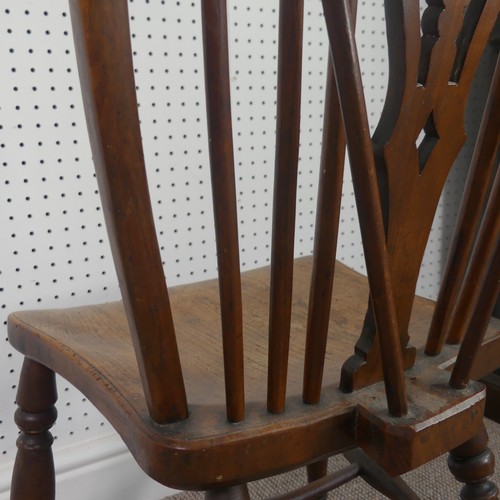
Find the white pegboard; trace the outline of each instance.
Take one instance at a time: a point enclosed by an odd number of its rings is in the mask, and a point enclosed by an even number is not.
[[[66,0],[48,2],[3,0],[0,15],[0,58],[3,76],[0,80],[0,124],[1,202],[0,223],[4,236],[0,250],[0,291],[2,376],[0,380],[0,451],[7,462],[14,458],[16,429],[11,419],[21,357],[6,342],[5,322],[7,312],[23,308],[68,306],[114,299],[119,296],[93,171],[82,106]],[[209,176],[199,1],[130,0],[131,30],[144,145],[157,229],[169,285],[211,277],[217,273]],[[242,268],[249,269],[269,262],[274,159],[278,1],[274,0],[232,0],[228,3],[234,136]],[[302,115],[297,220],[296,255],[310,254],[313,244],[315,202],[320,154],[327,57],[326,33],[319,0],[305,0],[305,12]],[[373,131],[384,101],[387,81],[387,61],[383,7],[377,2],[361,2],[359,7],[358,34],[361,63],[366,87],[370,125]],[[111,430],[97,411],[75,390],[59,379],[60,417],[54,430],[57,448],[106,434]],[[450,182],[431,239],[418,289],[433,297],[442,265],[442,250],[446,244],[463,176],[460,172]],[[345,175],[338,256],[342,261],[363,271],[364,264],[349,172]],[[476,116],[482,102],[474,102],[468,116]],[[483,83],[479,84],[475,94],[485,95]]]

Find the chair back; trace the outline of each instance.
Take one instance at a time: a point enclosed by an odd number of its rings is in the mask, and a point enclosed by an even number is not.
[[[380,374],[394,363],[388,347],[384,347],[385,339],[392,345],[395,339],[389,333],[396,326],[403,351],[403,365],[407,368],[413,364],[415,351],[408,348],[408,328],[419,271],[438,203],[450,170],[465,140],[464,117],[467,96],[480,59],[498,14],[499,2],[430,2],[420,15],[419,1],[385,2],[389,60],[389,78],[386,102],[373,138],[369,138],[367,117],[348,1],[323,3],[338,85],[343,117],[346,128],[371,293],[371,301],[356,355],[345,364],[341,385],[346,391],[361,387],[373,381],[374,372]],[[491,128],[488,146],[483,146],[484,138],[479,139],[476,151],[484,160],[474,157],[472,169],[481,171],[483,183],[475,197],[475,213],[467,219],[460,218],[457,225],[461,235],[454,246],[462,245],[462,271],[447,270],[436,315],[431,330],[426,353],[435,355],[449,332],[443,325],[443,318],[451,318],[490,181],[498,143],[498,128]],[[389,297],[384,281],[393,288],[394,312],[387,305],[376,306],[373,296]],[[377,331],[382,332],[379,343],[374,341]],[[374,244],[373,231],[381,243]],[[484,255],[484,265],[490,261]],[[468,244],[462,241],[467,234]]]
[[[454,160],[464,142],[463,117],[468,89],[500,6],[499,0],[441,2],[431,1],[420,19],[418,0],[386,1],[386,12],[390,67],[387,101],[374,136],[370,138],[354,36],[355,2],[322,0],[332,55],[328,68],[315,242],[306,337],[303,400],[312,405],[320,399],[334,276],[346,133],[370,287],[370,305],[356,355],[345,364],[341,387],[348,391],[384,378],[389,409],[392,415],[403,415],[407,408],[403,370],[414,362],[414,350],[408,347],[408,325],[420,265],[441,191]],[[188,407],[171,310],[149,198],[135,88],[127,0],[70,0],[79,71],[92,150],[110,241],[149,410],[154,421],[161,423],[188,418]],[[245,419],[242,302],[231,112],[226,0],[201,0],[210,163],[217,249],[227,416],[232,423]],[[304,0],[281,0],[279,10],[276,144],[270,284],[267,409],[278,414],[285,408],[292,300],[296,199],[300,135],[301,67]]]

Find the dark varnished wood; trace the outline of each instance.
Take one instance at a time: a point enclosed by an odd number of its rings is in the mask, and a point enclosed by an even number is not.
[[[244,374],[243,351],[242,311],[238,236],[231,114],[229,75],[229,66],[226,0],[202,0],[203,38],[209,144],[218,262],[224,359],[227,407],[227,416],[230,421],[237,422],[244,419]]]
[[[497,171],[491,188],[481,224],[468,265],[466,273],[451,316],[447,339],[447,343],[458,343],[462,340],[467,328],[471,324],[473,315],[477,316],[478,312],[477,306],[486,299],[491,302],[491,306],[486,306],[490,310],[484,311],[484,319],[478,320],[484,323],[491,315],[499,289],[498,276],[498,268],[500,252],[499,246],[500,222],[500,173],[498,166],[498,154],[500,143],[500,134],[497,133],[496,147],[497,165]],[[500,64],[498,64],[493,88],[490,101],[494,101],[492,107],[487,109],[488,114],[498,116],[500,112]],[[487,126],[493,126],[484,134],[488,137],[495,133],[494,124],[487,119],[482,122]],[[484,161],[486,166],[495,162],[494,153],[490,153],[492,157],[489,162]],[[473,356],[474,350],[470,350],[469,356]],[[482,283],[486,280],[490,281],[487,285]]]
[[[307,473],[307,478],[309,484],[323,478],[327,475],[328,463],[328,459],[322,459],[324,460],[317,461],[307,465],[306,469]],[[320,493],[315,496],[310,499],[312,500],[326,500],[327,496],[325,493]]]
[[[332,65],[330,59],[328,65],[324,123],[318,199],[316,230],[315,235],[314,263],[312,271],[307,328],[307,338],[305,354],[303,399],[305,403],[314,404],[320,400],[326,342],[328,335],[329,316],[335,268],[335,260],[339,221],[344,167],[345,141]]]
[[[462,339],[464,331],[463,326],[467,324],[466,315],[471,311],[467,306],[463,312],[460,308],[453,307],[459,294],[468,263],[475,236],[475,231],[471,229],[478,227],[487,195],[500,143],[500,135],[498,131],[500,127],[500,60],[498,60],[472,160],[463,196],[463,201],[458,216],[441,287],[429,333],[429,338],[426,348],[426,352],[431,355],[438,352],[446,338],[453,343],[458,343]],[[456,311],[458,315],[452,315]]]
[[[336,2],[329,2],[325,0],[323,4],[341,107],[349,147],[348,149],[359,216],[375,321],[380,331],[380,351],[389,411],[396,416],[405,415],[407,406],[403,373],[403,365],[392,284],[385,238],[381,204],[373,154],[372,150],[360,71],[354,36],[350,5],[347,0]]]
[[[136,100],[126,1],[98,2],[90,0],[70,0],[70,7],[78,65],[94,162],[115,265],[142,377],[145,392],[152,418],[158,423],[183,419],[189,416],[167,289],[155,231],[146,175]]]
[[[449,84],[456,53],[456,39],[463,26],[464,13],[467,1],[455,1],[445,9],[443,2],[431,2],[422,21],[423,36],[432,39],[432,44],[421,40],[419,6],[417,1],[386,2],[386,16],[390,66],[387,98],[381,118],[373,137],[373,145],[383,209],[392,284],[396,290],[395,303],[399,333],[403,347],[408,345],[409,339],[407,327],[420,266],[435,212],[444,183],[455,158],[464,142],[463,118],[466,99],[472,78],[498,12],[498,4],[493,1],[486,2],[463,60],[458,84]],[[368,318],[354,356],[345,364],[342,385],[349,390],[370,383],[374,376],[382,377],[375,323]],[[405,368],[412,363],[411,351],[403,351]],[[423,130],[425,138],[418,144],[418,137]],[[423,78],[422,59],[427,61]]]
[[[477,26],[482,14],[486,0],[476,0],[478,1],[469,2],[467,6],[464,15],[463,23],[455,41],[456,49],[455,59],[449,79],[453,83],[458,83],[461,78],[461,74],[464,67],[465,60],[471,47],[472,40],[476,32]]]
[[[49,430],[55,422],[57,415],[57,411],[54,405],[57,400],[57,395],[54,372],[42,365],[26,357],[21,372],[21,376],[16,399],[18,406],[15,416],[15,420],[21,432],[17,440],[18,451],[16,457],[11,488],[11,500],[29,499],[36,500],[53,500],[55,496],[55,477],[54,466],[51,448],[53,437]]]
[[[489,42],[495,51],[500,52],[500,19],[497,19],[497,21],[491,35]]]
[[[420,351],[417,355],[417,362],[413,368],[407,371],[407,385],[410,402],[409,411],[406,416],[396,419],[381,411],[372,411],[376,408],[382,409],[384,405],[383,399],[378,398],[360,405],[358,417],[358,445],[391,475],[396,476],[411,470],[428,461],[431,456],[442,454],[463,442],[463,429],[466,428],[469,435],[477,435],[483,426],[484,397],[484,387],[478,383],[470,383],[463,392],[450,388],[448,384],[448,374],[440,369],[427,371],[424,367],[429,363],[433,364],[432,358],[427,357]],[[434,395],[422,390],[431,380],[436,391]],[[453,350],[445,349],[443,359],[447,359]],[[448,406],[453,401],[452,407]]]
[[[328,61],[322,148],[321,156],[313,256],[314,260],[309,297],[309,307],[307,327],[307,338],[305,352],[303,399],[305,403],[314,404],[320,401],[326,345],[328,334],[329,315],[335,269],[335,261],[340,215],[345,156],[345,137],[338,97],[338,91],[333,70],[331,56]],[[357,16],[357,2],[352,2],[353,19]]]
[[[497,371],[488,374],[480,379],[485,384],[487,396],[486,401],[485,412],[485,416],[494,421],[500,424],[500,375]]]
[[[417,275],[437,201],[451,163],[463,142],[463,111],[467,90],[500,2],[491,0],[465,11],[467,0],[445,3],[432,0],[421,22],[417,0],[386,2],[391,66],[387,103],[374,136],[370,137],[354,37],[353,2],[323,0],[327,30],[331,42],[314,258],[293,259],[293,249],[300,122],[300,90],[303,0],[281,0],[280,9],[275,185],[271,267],[240,274],[239,269],[225,0],[202,0],[202,11],[210,158],[220,279],[167,289],[155,235],[142,150],[134,85],[126,0],[70,0],[88,125],[107,222],[124,301],[65,310],[21,312],[9,316],[9,340],[30,359],[22,387],[42,373],[44,394],[31,419],[30,392],[20,391],[18,421],[29,435],[32,420],[49,465],[34,465],[35,474],[51,475],[48,429],[55,418],[52,369],[80,389],[115,427],[142,468],[160,483],[182,489],[207,490],[207,498],[249,498],[245,483],[307,465],[310,483],[285,498],[315,498],[358,474],[384,493],[401,498],[414,498],[401,481],[390,482],[388,475],[402,474],[452,449],[459,479],[487,486],[466,486],[477,498],[483,490],[494,491],[487,479],[493,464],[489,454],[474,440],[483,430],[484,388],[473,381],[458,391],[449,385],[449,374],[459,347],[446,345],[433,357],[423,355],[423,351],[434,303],[414,297]],[[368,272],[368,280],[335,261],[345,138],[347,139]],[[475,364],[465,367],[459,359],[460,388],[468,377],[497,367],[500,348],[499,322],[493,322],[481,341],[490,300],[486,278],[473,328],[481,331],[465,354],[477,349]],[[499,263],[493,243],[499,228],[490,223],[499,207],[493,205],[484,218],[489,238],[478,236],[477,257]],[[329,476],[324,476],[327,457],[345,451],[354,464]],[[341,388],[357,389],[347,394],[338,389],[342,363],[354,350],[356,354],[343,366]]]
[[[452,325],[458,330],[462,330],[462,324],[455,319],[459,318],[463,321],[463,310],[469,311],[469,317],[463,328],[466,333],[460,348],[450,380],[450,386],[458,388],[462,388],[469,382],[473,362],[476,358],[476,354],[482,344],[484,334],[500,291],[500,168],[496,175],[484,216],[461,292],[458,298],[455,316]],[[471,302],[474,307],[470,307]]]
[[[481,499],[490,500],[494,500],[498,498],[498,487],[489,479],[493,473],[495,464],[495,458],[491,450],[487,447],[488,439],[486,430],[483,426],[478,435],[450,452],[448,460],[448,467],[458,481],[465,483],[460,493],[460,499],[465,500]]]
[[[315,407],[301,404],[301,366],[295,368],[296,396],[287,398],[287,418],[265,413],[265,395],[260,390],[260,399],[248,404],[246,420],[238,425],[226,423],[222,368],[219,375],[220,398],[214,398],[207,394],[210,387],[214,390],[212,377],[196,394],[193,384],[200,383],[199,372],[207,374],[216,353],[210,350],[210,332],[202,345],[194,346],[187,331],[186,345],[198,350],[198,357],[193,354],[192,372],[186,370],[187,384],[192,413],[187,421],[161,426],[151,424],[131,343],[128,337],[126,318],[122,306],[90,306],[73,310],[24,312],[10,319],[10,339],[18,349],[43,358],[49,365],[56,364],[59,372],[84,393],[113,424],[141,465],[156,480],[180,489],[199,488],[207,489],[241,482],[240,477],[248,481],[296,467],[322,457],[360,445],[375,459],[383,449],[386,460],[391,460],[391,448],[383,447],[373,455],[370,451],[370,440],[363,433],[356,438],[356,427],[361,415],[373,414],[376,430],[379,419],[387,419],[383,384],[349,395],[343,395],[331,387],[327,388],[322,402]],[[420,379],[419,384],[411,383],[413,407],[410,419],[414,428],[427,430],[423,440],[429,447],[425,452],[411,459],[413,447],[419,442],[418,432],[413,435],[397,429],[399,419],[392,419],[390,428],[395,436],[410,436],[408,445],[399,437],[397,441],[397,462],[416,466],[443,452],[451,436],[461,437],[464,431],[457,432],[460,418],[454,423],[435,416],[450,410],[450,406],[467,400],[467,392],[458,394],[458,402],[454,391],[446,390],[446,372],[443,384],[425,395],[434,372],[425,377],[426,368],[421,367],[421,371],[408,376]],[[186,296],[190,294],[194,303],[201,303],[189,285],[171,293],[173,307],[186,302]],[[261,341],[247,345],[246,354],[256,369],[262,360]],[[438,357],[424,360],[428,369],[453,357],[456,351],[454,347]],[[211,292],[205,286],[197,289],[202,296],[218,297],[218,284],[211,281]],[[415,411],[420,408],[419,414],[436,422],[435,426],[419,424]],[[344,317],[339,317],[338,327],[350,329],[349,313]],[[99,340],[95,325],[106,328],[110,335]],[[466,405],[477,418],[482,414],[475,409],[478,402]],[[211,322],[204,311],[199,311],[199,321]],[[254,279],[243,281],[243,290],[250,289]],[[265,386],[266,372],[264,368],[261,378],[261,387]],[[476,433],[474,420],[470,424],[471,437]],[[347,275],[347,283],[355,283],[355,275]],[[100,376],[96,381],[95,369],[98,365]],[[427,325],[432,310],[427,309]],[[302,324],[308,311],[304,307]],[[183,341],[180,335],[179,344],[182,352]],[[188,325],[193,318],[184,316]],[[432,306],[428,301],[423,301],[423,306]],[[420,337],[425,340],[425,326]],[[32,332],[26,342],[28,327]],[[258,378],[248,385],[258,385]],[[202,370],[201,358],[207,363]],[[80,354],[75,365],[75,352]],[[356,304],[358,299],[352,296],[352,303]],[[210,308],[214,318],[218,312]],[[178,332],[184,331],[180,322]],[[377,403],[371,411],[371,402]],[[382,426],[378,435],[384,435]]]
[[[347,460],[360,466],[360,476],[364,478],[371,485],[390,499],[399,500],[418,500],[419,497],[415,494],[401,478],[397,477],[392,477],[381,467],[359,448],[355,448],[344,453]]]
[[[58,338],[76,352],[80,352],[93,366],[106,366],[114,361],[123,365],[124,382],[119,384],[120,390],[128,391],[134,386],[133,398],[140,398],[140,385],[136,387],[138,375],[137,368],[128,368],[134,359],[123,305],[115,302],[97,306],[51,311],[37,311],[17,313],[10,318],[11,341],[21,350],[29,348],[23,340],[24,329],[44,331],[49,338]],[[187,394],[191,405],[225,405],[224,376],[218,307],[218,280],[211,281],[171,288],[170,293],[181,357],[191,360],[184,368]],[[364,312],[358,305],[363,304],[368,292],[366,278],[337,262],[331,308],[325,366],[324,392],[333,390],[340,377],[340,365],[337,361],[352,352],[363,321]],[[247,384],[247,402],[265,405],[265,389],[267,374],[266,359],[269,277],[269,268],[263,268],[242,274],[244,314],[246,380]],[[309,257],[295,260],[293,306],[291,325],[288,395],[292,397],[302,396],[303,355],[305,343],[305,327],[307,320],[307,305],[302,297],[307,296],[313,259]],[[410,329],[416,346],[424,346],[434,302],[417,297]],[[486,338],[494,344],[500,327],[500,320],[494,320]],[[106,330],[106,335],[101,335],[100,329]],[[489,352],[494,350],[490,345]]]
[[[241,485],[218,489],[214,490],[210,490],[205,493],[205,500],[250,500],[248,489],[246,485]]]
[[[308,404],[316,404],[320,401],[329,324],[335,266],[335,261],[340,214],[345,155],[345,136],[342,124],[337,90],[331,58],[328,61],[324,120],[316,221],[314,257],[309,296],[306,337],[303,391],[303,401]],[[326,459],[307,465],[308,482],[312,482],[326,476],[328,460]],[[322,500],[326,498],[326,494],[315,496],[316,500]],[[355,18],[356,7],[352,11]]]
[[[281,0],[279,7],[279,20],[277,116],[276,148],[272,236],[269,327],[268,392],[268,410],[279,413],[284,410],[285,404],[289,345],[294,248],[296,198],[300,124],[303,13],[303,0]]]

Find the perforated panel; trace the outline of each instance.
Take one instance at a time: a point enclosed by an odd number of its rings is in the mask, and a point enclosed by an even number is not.
[[[2,303],[2,324],[5,325],[6,313],[20,308],[59,307],[110,299],[118,294],[101,213],[100,203],[93,174],[72,43],[70,20],[65,2],[52,2],[46,9],[39,2],[3,2],[0,18],[0,47],[3,72],[1,80],[1,153],[2,170],[1,225],[4,237],[1,253]],[[56,433],[57,443],[63,445],[74,439],[82,440],[105,431],[102,417],[74,390],[61,380],[59,386],[61,415]],[[2,452],[10,461],[13,457],[16,432],[12,421],[13,405],[21,358],[8,347],[4,326],[2,356],[7,358],[8,376],[1,376],[2,425]]]
[[[0,299],[3,330],[1,352],[4,368],[0,382],[0,448],[5,460],[13,460],[16,431],[11,419],[21,357],[7,345],[5,329],[7,312],[23,308],[68,306],[118,298],[119,294],[104,227],[85,126],[66,0],[52,0],[47,2],[3,0],[0,15],[0,56],[3,72],[0,84],[1,225],[4,236],[0,250]],[[130,0],[131,29],[144,145],[158,234],[169,285],[215,276],[216,266],[208,161],[199,1]],[[274,159],[277,44],[277,0],[231,1],[229,5],[233,117],[242,268],[249,269],[269,262]],[[303,81],[302,123],[297,218],[296,255],[309,254],[313,246],[315,198],[320,154],[327,56],[327,44],[319,0],[306,0]],[[360,54],[372,130],[383,104],[387,79],[384,14],[379,2],[361,2],[358,24]],[[97,411],[75,390],[60,379],[60,417],[54,430],[58,447],[111,432]],[[434,296],[442,263],[442,251],[449,238],[449,229],[463,180],[463,172],[450,181],[432,236],[419,287],[427,295]],[[349,172],[345,177],[341,216],[339,257],[354,268],[365,269]],[[482,102],[474,100],[469,116],[476,116]],[[479,83],[475,93],[485,95],[484,83]]]

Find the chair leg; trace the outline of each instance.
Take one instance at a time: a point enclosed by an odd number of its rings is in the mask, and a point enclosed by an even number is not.
[[[57,415],[57,411],[54,405],[57,399],[57,395],[54,372],[42,365],[30,359],[25,358],[21,373],[17,397],[18,408],[15,413],[15,421],[21,431],[17,441],[18,448],[13,473],[11,491],[11,500],[53,500],[55,496],[55,477],[54,466],[51,448],[53,438],[49,430],[55,422]]]
[[[205,492],[205,500],[250,500],[247,484],[245,483],[238,485],[232,487],[222,488]]]
[[[465,483],[460,492],[460,498],[463,500],[493,500],[498,498],[498,489],[494,482],[489,480],[494,471],[495,463],[495,458],[491,450],[487,447],[488,439],[486,430],[484,426],[480,434],[450,452],[448,460],[448,467],[458,481]]]
[[[322,478],[327,475],[328,459],[324,459],[307,465],[307,478],[309,483]],[[327,494],[316,496],[311,498],[311,500],[326,500]]]

